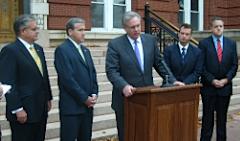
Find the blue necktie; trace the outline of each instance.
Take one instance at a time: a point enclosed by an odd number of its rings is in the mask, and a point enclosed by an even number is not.
[[[137,59],[142,71],[144,71],[143,65],[142,62],[140,55],[140,51],[138,45],[137,44],[137,40],[134,40],[134,48],[135,54],[137,58]]]
[[[182,60],[182,64],[186,63],[185,62],[185,60],[186,50],[183,46],[181,54]]]

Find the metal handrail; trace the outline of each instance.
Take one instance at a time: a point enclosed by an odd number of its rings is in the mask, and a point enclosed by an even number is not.
[[[159,16],[154,12],[150,9],[150,7],[148,3],[146,3],[145,8],[145,18],[144,16],[145,24],[145,32],[151,34],[152,34],[153,31],[151,30],[155,30],[157,28],[159,31],[158,35],[160,47],[161,50],[163,50],[162,47],[163,44],[163,48],[165,47],[161,40],[164,39],[166,39],[166,37],[161,37],[163,36],[167,36],[168,38],[172,38],[173,42],[179,41],[178,40],[178,36],[179,28],[174,25],[170,22]],[[193,38],[191,38],[190,43],[196,46],[198,45],[198,41]],[[167,32],[168,36],[166,34]],[[163,33],[164,31],[164,35]]]

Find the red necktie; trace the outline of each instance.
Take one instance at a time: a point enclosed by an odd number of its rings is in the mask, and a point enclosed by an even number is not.
[[[220,40],[218,38],[217,43],[217,49],[218,61],[221,62],[222,60],[222,49]]]

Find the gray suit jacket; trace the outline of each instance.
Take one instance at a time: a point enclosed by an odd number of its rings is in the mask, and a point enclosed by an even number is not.
[[[150,35],[144,34],[141,35],[141,39],[143,47],[144,57],[144,72],[142,72],[136,57],[133,49],[126,35],[124,35],[110,41],[108,47],[106,58],[106,70],[107,76],[109,80],[113,85],[112,98],[112,108],[117,111],[118,110],[123,110],[123,105],[124,97],[122,93],[123,88],[127,85],[131,85],[135,87],[140,87],[153,85],[152,67],[154,67],[157,72],[163,77],[167,75],[171,76],[169,78],[172,83],[176,80],[173,75],[169,74],[164,66],[162,62],[164,58],[160,54],[159,50],[157,46],[157,42],[156,38]]]

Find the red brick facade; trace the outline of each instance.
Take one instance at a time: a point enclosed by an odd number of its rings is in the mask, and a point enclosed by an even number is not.
[[[48,18],[48,29],[63,29],[66,22],[69,18],[74,16],[81,17],[86,20],[87,29],[91,29],[91,0],[48,0],[50,11]],[[204,29],[209,29],[209,23],[212,16],[221,16],[225,23],[225,28],[231,28],[235,29],[240,28],[240,0],[204,0]],[[147,1],[150,6],[150,8],[154,11],[160,16],[166,19],[178,27],[178,13],[179,9],[177,0],[132,0],[132,10],[139,12],[144,17],[144,6]]]
[[[89,29],[90,29],[91,25],[89,24],[91,23],[90,21],[91,17],[90,8],[91,1],[89,0],[48,0],[49,6],[48,26],[48,29],[63,29],[65,28],[65,24],[68,19],[72,17],[80,17],[86,20],[86,28]]]
[[[225,28],[230,29],[239,29],[240,27],[240,1],[238,0],[204,0],[204,22],[205,20],[204,27],[205,29],[209,29],[209,25],[210,21],[213,16],[219,16],[223,18],[225,24]]]

